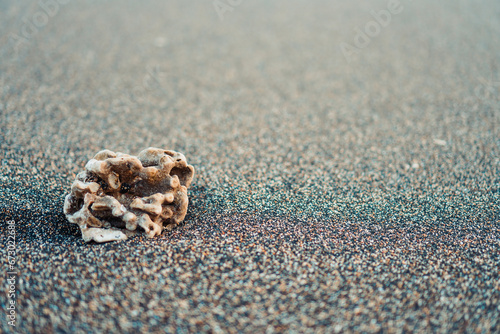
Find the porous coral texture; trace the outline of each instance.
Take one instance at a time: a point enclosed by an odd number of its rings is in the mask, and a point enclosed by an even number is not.
[[[83,238],[86,242],[92,241],[103,242],[126,239],[128,235],[138,231],[144,231],[150,237],[158,236],[165,229],[170,230],[178,224],[182,222],[187,212],[188,204],[187,189],[193,180],[194,172],[193,166],[187,164],[186,158],[183,154],[173,151],[154,148],[149,148],[142,151],[137,157],[108,150],[99,151],[86,165],[84,170],[77,175],[70,192],[65,198],[64,212],[68,220],[80,227]]]

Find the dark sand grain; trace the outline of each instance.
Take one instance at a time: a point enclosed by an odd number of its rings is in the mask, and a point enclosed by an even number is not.
[[[46,25],[16,49],[8,34],[22,34],[24,20],[41,10],[36,2],[0,1],[0,237],[3,271],[7,272],[6,221],[15,220],[17,236],[18,333],[173,332],[433,332],[499,333],[500,322],[500,139],[499,121],[500,5],[498,1],[401,1],[405,8],[348,64],[339,50],[339,42],[353,43],[356,28],[371,20],[370,11],[385,9],[388,2],[276,1],[244,1],[220,21],[211,2],[145,1],[75,1],[61,7]],[[136,237],[120,243],[84,244],[76,226],[69,225],[62,213],[63,200],[75,175],[96,152],[104,148],[135,154],[148,145],[182,151],[197,170],[185,225],[155,239]],[[11,331],[3,316],[0,331]],[[0,294],[1,306],[6,304],[6,294]]]

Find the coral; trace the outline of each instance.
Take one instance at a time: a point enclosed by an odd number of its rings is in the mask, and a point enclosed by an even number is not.
[[[65,198],[64,212],[69,222],[76,224],[80,227],[83,238],[86,242],[92,241],[101,242],[126,239],[128,235],[143,230],[150,238],[159,235],[165,229],[170,230],[183,221],[187,211],[188,205],[187,189],[193,180],[194,172],[193,166],[188,165],[184,155],[177,152],[155,148],[149,148],[142,151],[137,157],[108,150],[99,151],[86,165],[84,170],[77,175],[70,192]]]

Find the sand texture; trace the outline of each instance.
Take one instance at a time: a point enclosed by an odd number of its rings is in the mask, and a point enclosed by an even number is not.
[[[500,324],[500,42],[500,1],[401,1],[402,8],[380,31],[372,30],[368,41],[355,37],[382,10],[388,9],[388,1],[243,1],[220,15],[211,1],[86,1],[61,3],[44,22],[38,1],[0,1],[0,251],[2,258],[1,287],[6,284],[8,221],[16,225],[17,332],[22,333],[196,333],[255,333],[438,332],[498,333]],[[68,223],[63,212],[64,199],[77,175],[97,152],[104,149],[134,154],[150,146],[182,152],[197,172],[189,191],[189,207],[183,224],[152,239],[143,234],[110,244],[85,243],[77,225]],[[12,331],[2,314],[0,333]],[[346,58],[340,44],[349,44],[352,54]],[[0,294],[0,305],[7,305],[7,295]]]

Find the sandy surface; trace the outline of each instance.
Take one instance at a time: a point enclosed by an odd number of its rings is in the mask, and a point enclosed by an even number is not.
[[[355,48],[357,29],[373,20],[370,12],[388,9],[388,1],[243,1],[219,17],[211,0],[189,4],[185,1],[88,1],[49,7],[50,18],[36,2],[0,1],[0,249],[3,271],[7,273],[7,221],[16,224],[17,331],[22,333],[155,332],[399,332],[403,331],[497,333],[500,325],[500,127],[500,42],[500,3],[496,1],[401,1],[401,10],[348,59],[341,53],[340,42]],[[138,236],[120,243],[84,244],[77,227],[69,224],[62,213],[63,200],[75,175],[96,152],[104,148],[135,154],[148,145],[182,151],[198,172],[189,193],[191,200],[185,224],[153,240]],[[0,332],[12,330],[2,315]],[[0,304],[7,305],[7,295],[0,294]],[[1,274],[0,284],[7,287],[5,274]]]

